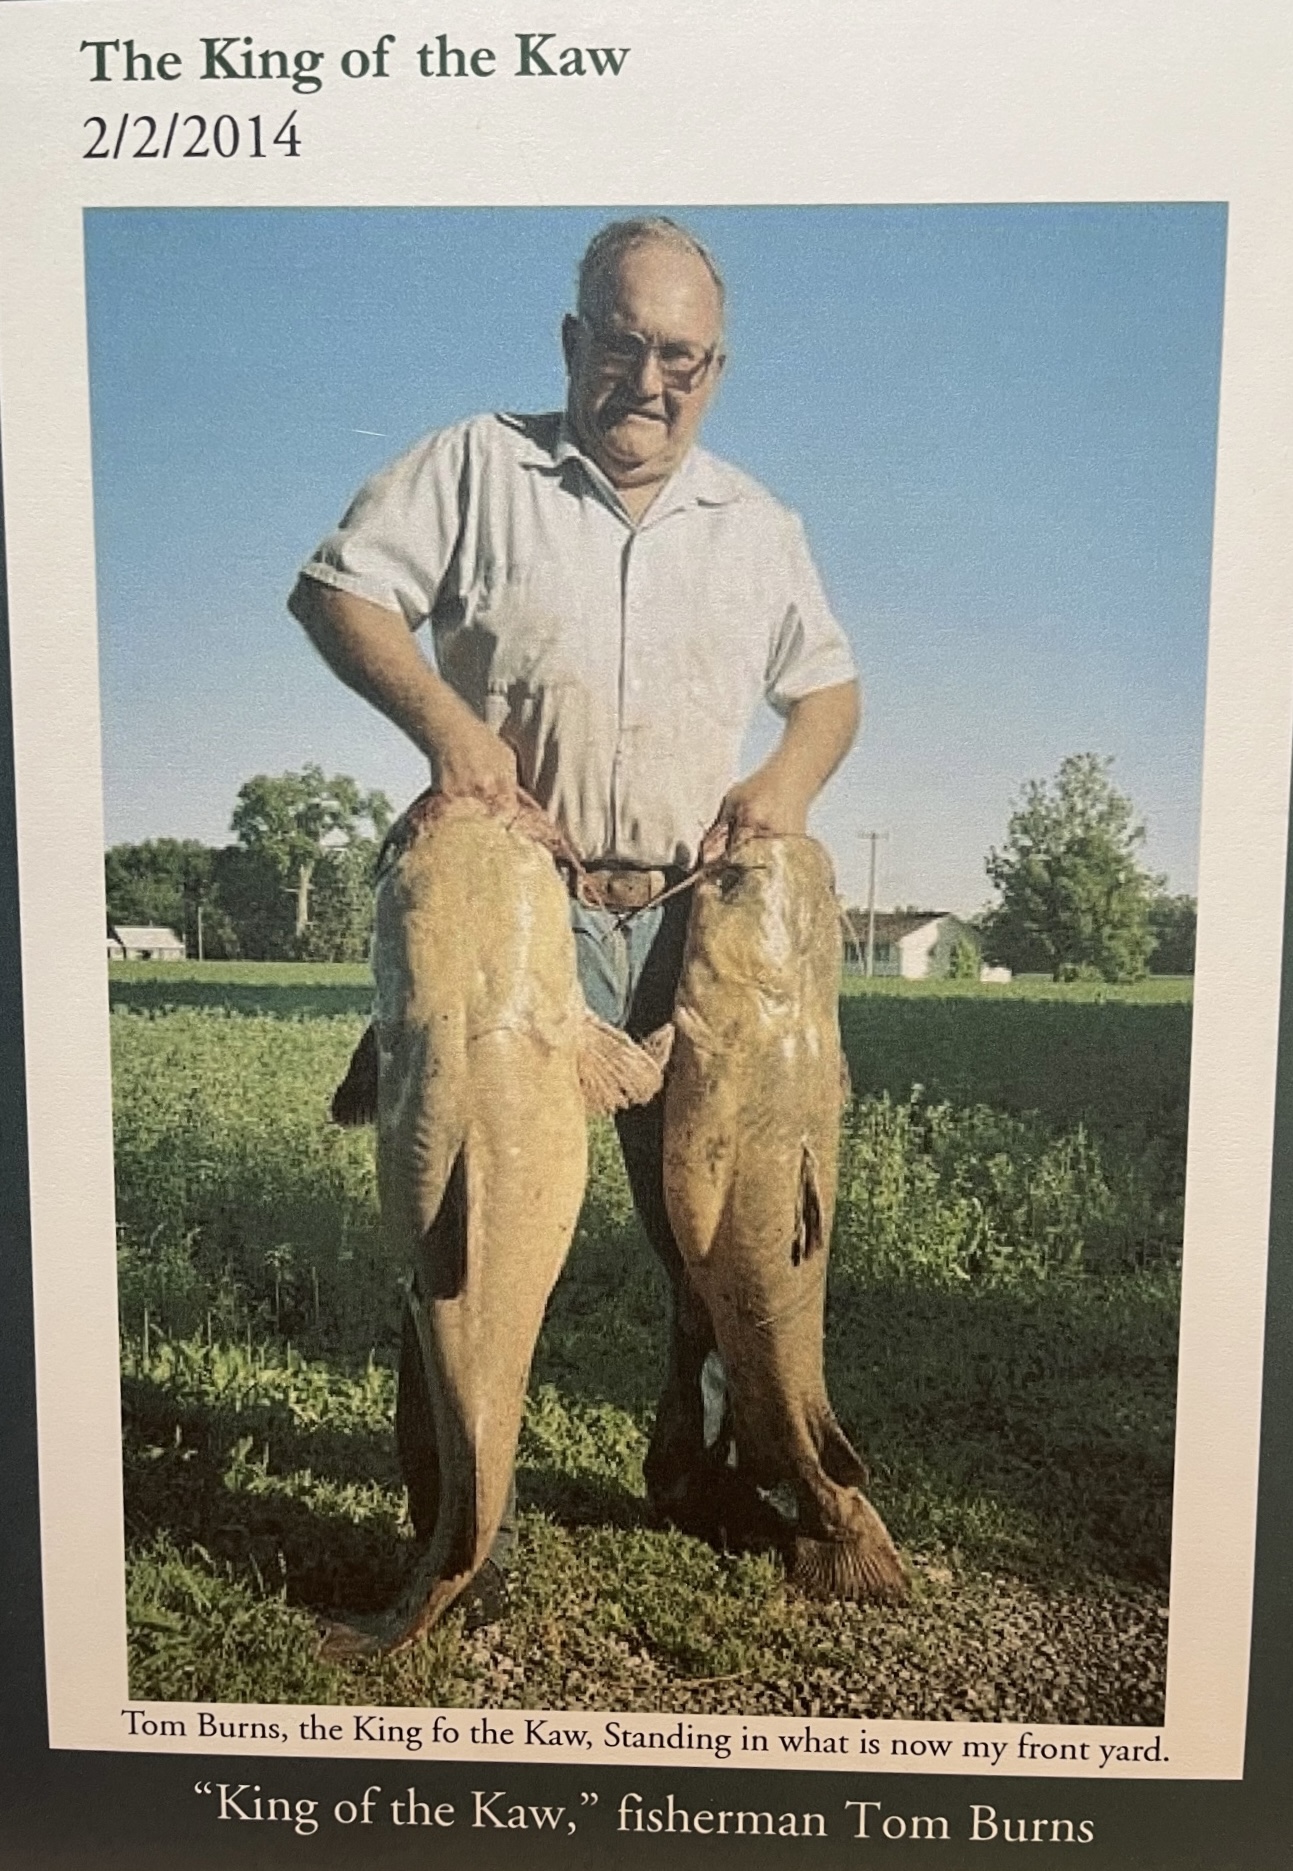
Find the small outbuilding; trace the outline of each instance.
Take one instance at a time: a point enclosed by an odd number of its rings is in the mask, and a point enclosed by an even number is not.
[[[183,961],[186,957],[185,942],[172,929],[161,926],[110,926],[107,938],[107,955],[110,960]]]

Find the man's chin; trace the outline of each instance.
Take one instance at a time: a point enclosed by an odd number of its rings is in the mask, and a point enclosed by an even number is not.
[[[629,472],[647,468],[667,455],[670,440],[667,425],[655,419],[634,417],[625,419],[603,432],[600,438],[602,452],[607,462],[617,471]]]

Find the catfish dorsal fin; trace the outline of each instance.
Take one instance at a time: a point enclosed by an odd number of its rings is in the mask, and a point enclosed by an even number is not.
[[[791,1246],[791,1263],[797,1266],[824,1248],[824,1219],[817,1162],[810,1145],[805,1141],[802,1147],[799,1187],[796,1204],[795,1228]]]
[[[580,1031],[578,1051],[578,1070],[581,1089],[590,1115],[607,1115],[634,1105],[646,1104],[662,1089],[663,1078],[660,1066],[650,1054],[620,1031],[587,1012]]]

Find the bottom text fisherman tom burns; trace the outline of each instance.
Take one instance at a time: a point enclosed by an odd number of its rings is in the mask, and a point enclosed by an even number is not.
[[[852,1837],[870,1842],[912,1840],[949,1841],[956,1837],[979,1843],[999,1839],[1005,1842],[1090,1844],[1096,1833],[1092,1820],[1045,1816],[1004,1816],[992,1804],[971,1804],[962,1825],[942,1814],[913,1814],[887,1810],[880,1800],[851,1800],[843,1805]],[[827,1837],[827,1818],[822,1812],[694,1808],[680,1804],[670,1792],[662,1805],[647,1805],[642,1795],[629,1791],[618,1802],[617,1831],[640,1833],[683,1833],[735,1837],[748,1836]]]

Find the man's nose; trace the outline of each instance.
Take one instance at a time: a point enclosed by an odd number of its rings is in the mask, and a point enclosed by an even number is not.
[[[643,348],[636,361],[632,379],[635,390],[643,400],[659,397],[663,391],[663,376],[658,355],[654,346]]]

